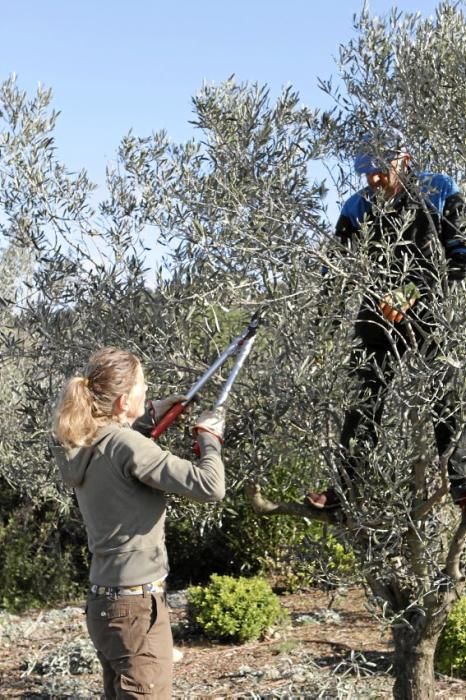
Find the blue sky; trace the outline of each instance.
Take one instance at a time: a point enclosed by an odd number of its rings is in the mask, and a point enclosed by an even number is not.
[[[268,84],[275,95],[283,85],[291,83],[300,93],[303,102],[312,107],[324,106],[324,98],[317,87],[317,76],[327,78],[335,70],[333,61],[340,43],[345,43],[353,33],[352,16],[361,10],[362,2],[338,0],[236,0],[230,3],[219,0],[132,0],[0,0],[0,50],[1,80],[15,71],[20,88],[33,91],[39,82],[53,89],[55,108],[61,111],[57,133],[59,156],[73,171],[85,167],[95,182],[103,182],[106,163],[113,158],[120,139],[130,128],[142,136],[164,127],[173,140],[184,140],[192,135],[190,99],[204,81],[220,82],[234,73],[240,81],[250,80]],[[395,5],[402,11],[418,11],[427,16],[433,13],[437,4],[430,0],[401,0]],[[373,0],[368,4],[373,14],[386,15],[394,4],[388,0]]]
[[[347,40],[352,32],[352,16],[363,4],[341,0],[237,0],[225,3],[220,0],[173,0],[169,2],[154,0],[17,0],[1,0],[0,59],[3,79],[15,71],[20,86],[32,91],[40,81],[54,90],[54,106],[62,112],[59,123],[58,144],[64,161],[74,168],[87,167],[95,180],[102,177],[106,161],[112,158],[120,138],[131,126],[141,136],[164,127],[175,141],[190,136],[190,99],[204,80],[219,82],[234,73],[239,80],[255,80],[268,83],[276,93],[283,84],[291,83],[300,91],[303,102],[316,107],[324,100],[316,85],[316,76],[327,77],[334,71],[333,57],[337,55],[338,44]],[[402,0],[395,5],[400,9],[431,14],[437,4],[428,0]],[[375,14],[386,14],[394,4],[386,0],[372,0],[370,7]]]

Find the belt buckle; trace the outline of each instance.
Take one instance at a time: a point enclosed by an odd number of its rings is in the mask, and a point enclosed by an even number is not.
[[[110,598],[116,598],[118,595],[118,588],[114,587],[110,587],[102,586],[95,584],[93,584],[90,589],[91,593],[95,595],[105,595]]]
[[[158,593],[160,594],[165,592],[165,588],[164,581],[163,579],[157,581],[151,582],[147,584],[147,588],[148,592]]]

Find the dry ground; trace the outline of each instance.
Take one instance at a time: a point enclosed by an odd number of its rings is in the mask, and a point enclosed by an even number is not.
[[[271,632],[263,641],[238,646],[208,642],[187,632],[183,593],[171,593],[172,619],[177,648],[183,656],[175,665],[174,697],[179,699],[208,698],[219,700],[225,698],[332,698],[351,699],[390,698],[393,679],[390,674],[391,658],[390,639],[366,608],[364,592],[358,588],[335,595],[315,590],[305,593],[282,596],[280,600],[290,613],[290,625]],[[100,676],[93,651],[87,639],[82,609],[77,605],[48,611],[33,611],[20,616],[0,615],[0,698],[100,698]],[[437,680],[437,698],[466,700],[466,681],[441,678]]]

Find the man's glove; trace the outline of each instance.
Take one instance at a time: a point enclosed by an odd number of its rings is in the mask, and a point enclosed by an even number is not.
[[[193,427],[193,437],[195,438],[198,432],[206,432],[211,434],[218,438],[221,443],[223,443],[223,437],[225,426],[225,410],[224,406],[219,408],[202,412],[198,419]]]
[[[157,400],[153,400],[149,401],[149,410],[153,420],[156,425],[173,405],[180,403],[186,400],[186,396],[181,394],[170,396],[164,399]]]
[[[420,293],[415,284],[411,282],[404,286],[384,296],[378,306],[386,320],[397,323],[404,319],[406,312],[413,307],[416,302],[420,297]]]

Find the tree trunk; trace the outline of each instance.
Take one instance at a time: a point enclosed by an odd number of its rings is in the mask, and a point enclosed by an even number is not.
[[[427,635],[414,627],[406,624],[397,626],[392,629],[395,649],[394,662],[394,674],[396,679],[393,689],[394,700],[434,700],[434,655],[439,634],[439,630]]]

